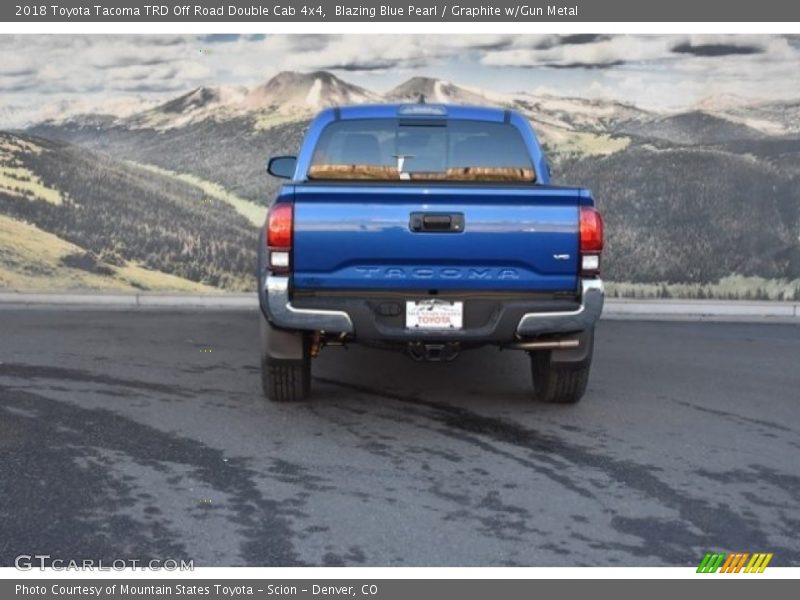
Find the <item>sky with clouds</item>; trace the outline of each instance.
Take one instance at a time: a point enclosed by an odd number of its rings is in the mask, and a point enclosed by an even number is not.
[[[136,98],[152,100],[171,97],[202,85],[237,84],[254,86],[282,70],[329,70],[350,82],[381,92],[415,75],[433,76],[495,92],[528,92],[621,100],[649,108],[674,108],[688,106],[708,96],[731,95],[760,100],[800,98],[800,36],[788,35],[478,35],[241,35],[176,36],[0,35],[0,123],[13,121],[15,112],[45,109],[56,112],[69,104],[82,104],[89,110],[102,104],[127,103]]]

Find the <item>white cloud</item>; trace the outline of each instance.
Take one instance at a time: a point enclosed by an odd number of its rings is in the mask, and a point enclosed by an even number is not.
[[[567,67],[573,65],[581,65],[602,67],[630,61],[642,62],[663,58],[669,54],[669,49],[674,40],[672,36],[626,36],[603,39],[588,43],[568,44],[558,43],[558,39],[542,40],[541,44],[531,43],[525,38],[517,39],[511,48],[488,52],[480,59],[483,64],[501,66],[534,67],[539,66]]]

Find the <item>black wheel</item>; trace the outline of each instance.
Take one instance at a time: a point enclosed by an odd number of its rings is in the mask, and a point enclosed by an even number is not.
[[[554,360],[553,351],[535,351],[530,353],[531,368],[534,386],[534,396],[537,400],[549,403],[572,404],[579,402],[584,395],[588,382],[592,359],[593,335],[588,340],[590,345],[587,356],[579,361],[562,361]]]
[[[262,386],[265,397],[269,400],[276,402],[298,402],[307,399],[310,393],[311,377],[311,362],[309,346],[307,336],[299,332],[295,333],[290,333],[274,329],[262,314],[261,319],[261,370]],[[301,358],[276,357],[273,352],[273,346],[270,342],[270,336],[277,336],[283,338],[297,335]]]

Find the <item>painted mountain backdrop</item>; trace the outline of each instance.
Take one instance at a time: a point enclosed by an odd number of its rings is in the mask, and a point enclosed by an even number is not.
[[[621,294],[783,298],[800,298],[800,101],[753,102],[729,97],[708,98],[684,111],[648,110],[624,102],[527,93],[499,94],[429,77],[414,77],[383,94],[354,85],[326,71],[282,72],[260,85],[200,87],[140,110],[108,110],[40,120],[0,135],[0,288],[253,289],[256,234],[277,184],[263,172],[268,155],[295,153],[311,116],[324,106],[391,101],[415,101],[423,94],[428,102],[500,105],[520,110],[529,118],[552,159],[555,182],[591,187],[607,222],[606,279],[616,282],[615,290]]]

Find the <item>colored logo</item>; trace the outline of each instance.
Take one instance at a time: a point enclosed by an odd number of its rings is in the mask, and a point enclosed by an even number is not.
[[[710,552],[705,555],[697,569],[696,573],[715,573],[718,571],[721,573],[763,573],[767,567],[773,556],[773,553],[712,553]]]

